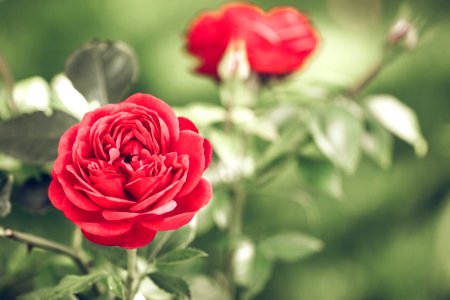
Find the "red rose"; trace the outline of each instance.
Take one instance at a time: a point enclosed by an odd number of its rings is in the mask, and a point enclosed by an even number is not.
[[[172,108],[161,100],[147,94],[135,94],[119,104],[110,104],[86,114],[80,123],[72,127],[62,136],[59,144],[58,155],[54,165],[49,192],[50,200],[56,208],[62,211],[66,217],[79,226],[87,239],[98,244],[128,248],[136,248],[148,244],[154,237],[157,231],[171,230],[176,229],[188,223],[199,209],[208,203],[212,194],[211,186],[202,176],[210,161],[212,151],[210,143],[200,135],[192,122],[185,118],[177,118]]]
[[[230,41],[241,40],[245,41],[250,66],[254,72],[267,75],[284,75],[299,69],[314,50],[318,42],[318,37],[305,16],[292,7],[283,7],[275,8],[266,13],[258,7],[250,4],[235,3],[223,5],[218,12],[208,11],[199,16],[193,23],[187,35],[187,48],[190,53],[198,57],[202,61],[196,72],[218,78],[218,65]]]

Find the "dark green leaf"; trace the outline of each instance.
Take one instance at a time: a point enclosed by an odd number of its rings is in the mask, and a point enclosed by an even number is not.
[[[282,260],[288,262],[293,262],[305,257],[306,257],[319,251],[323,248],[323,243],[316,238],[297,232],[287,232],[285,233],[281,233],[267,238],[263,240],[258,244],[258,248],[269,257]]]
[[[318,191],[335,198],[341,198],[343,193],[342,186],[342,176],[340,171],[328,161],[324,160],[312,159],[304,157],[298,157],[298,168],[305,182],[308,186],[313,188]]]
[[[48,191],[51,178],[48,174],[43,174],[38,178],[32,177],[26,181],[20,186],[14,189],[12,197],[13,201],[23,207],[28,211],[32,213],[42,213],[50,206],[50,202],[48,196]]]
[[[86,290],[91,287],[94,283],[107,276],[107,273],[103,271],[99,271],[83,276],[69,275],[63,278],[59,284],[55,287],[51,288],[44,288],[25,295],[18,298],[21,300],[52,300],[66,298],[71,297],[71,295],[82,292]]]
[[[58,145],[61,135],[69,128],[78,122],[75,118],[65,113],[58,111],[54,111],[52,115],[48,116],[41,112],[35,112],[31,114],[21,115],[15,118],[0,123],[0,151],[11,156],[27,162],[42,163],[51,162],[56,158],[57,154]]]
[[[5,217],[10,213],[11,209],[11,205],[10,198],[14,179],[12,175],[11,174],[3,176],[3,174],[0,174],[1,175],[0,180],[0,217]]]
[[[322,107],[315,110],[310,126],[310,130],[315,142],[324,155],[332,161],[337,166],[341,168],[348,173],[353,173],[356,169],[360,156],[360,142],[362,131],[362,126],[359,120],[345,109],[338,107]]]
[[[155,272],[157,273],[152,273],[148,275],[153,282],[160,288],[165,291],[176,296],[177,297],[187,299],[191,299],[190,290],[188,284],[184,280],[180,278],[166,273],[160,272]]]
[[[119,102],[131,83],[137,76],[137,61],[132,49],[122,42],[100,41],[92,41],[74,52],[66,61],[65,72],[67,76],[72,82],[74,86],[88,101],[97,100],[102,104],[110,102]]]
[[[392,159],[393,143],[393,139],[390,133],[376,122],[368,119],[367,124],[367,129],[364,133],[362,139],[362,148],[364,152],[378,164],[383,168],[389,168],[391,164]]]
[[[167,253],[157,259],[157,264],[160,265],[176,264],[178,263],[187,261],[198,258],[204,257],[208,256],[206,255],[208,254],[198,249],[192,248],[187,248],[183,249],[177,249]]]

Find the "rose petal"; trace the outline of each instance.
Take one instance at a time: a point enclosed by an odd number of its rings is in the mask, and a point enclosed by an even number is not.
[[[49,188],[49,193],[48,195],[51,202],[58,210],[62,210],[63,204],[66,197],[64,192],[60,184],[53,174],[53,178],[51,182]]]
[[[159,231],[162,230],[171,230],[176,229],[188,223],[192,219],[199,209],[206,205],[210,201],[212,194],[212,188],[208,181],[202,178],[192,192],[185,196],[176,200],[177,204],[178,204],[175,210],[171,211],[168,216],[155,217],[150,220],[143,222],[143,225],[150,229]]]
[[[204,139],[203,145],[204,149],[205,161],[205,169],[208,168],[209,165],[212,159],[212,146],[209,140],[208,139]]]
[[[79,124],[75,124],[66,131],[61,137],[58,148],[58,154],[60,155],[66,152],[71,151],[72,151],[72,147],[75,141],[78,132],[79,126]]]
[[[97,223],[85,222],[78,222],[76,223],[80,228],[81,230],[88,233],[96,236],[109,237],[123,234],[129,231],[134,224],[127,222],[105,222],[107,223],[101,222]]]
[[[169,212],[175,209],[178,203],[173,200],[171,200],[163,205],[156,208],[148,212],[142,213],[124,212],[118,211],[114,211],[106,210],[102,212],[102,216],[107,220],[114,221],[119,221],[123,220],[139,218],[144,219],[152,215],[161,215]]]
[[[190,192],[196,186],[200,179],[205,168],[205,155],[203,146],[204,140],[201,136],[194,132],[185,130],[180,133],[180,138],[178,142],[176,152],[180,155],[188,155],[189,159],[189,167],[185,183],[178,195],[182,196]]]
[[[189,130],[198,133],[198,130],[194,123],[190,120],[184,117],[178,117],[180,131],[185,130]]]
[[[153,195],[145,199],[130,207],[129,211],[135,212],[144,210],[158,201],[160,203],[158,206],[164,204],[169,201],[173,199],[178,192],[179,192],[185,181],[184,177],[173,182],[168,186],[164,189]]]
[[[157,98],[147,94],[138,93],[133,95],[126,99],[123,103],[133,103],[138,105],[143,106],[157,113],[159,117],[163,120],[169,131],[170,139],[174,141],[178,140],[179,134],[179,130],[178,121],[176,116],[172,108],[163,101]]]
[[[132,249],[141,247],[146,245],[151,242],[156,234],[156,231],[151,230],[139,224],[135,224],[129,231],[123,234],[115,236],[106,237],[94,235],[83,231],[84,236],[89,240],[94,243],[99,244],[106,246],[117,246],[122,247],[128,249]]]
[[[75,187],[78,188],[86,193],[90,199],[98,205],[103,208],[112,209],[122,209],[127,208],[135,204],[135,202],[130,200],[123,199],[110,196],[106,196],[101,194],[90,191],[78,186]]]

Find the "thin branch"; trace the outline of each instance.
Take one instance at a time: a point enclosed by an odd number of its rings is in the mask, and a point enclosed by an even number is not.
[[[154,260],[158,253],[159,253],[170,238],[173,235],[174,231],[166,231],[163,236],[159,242],[149,256],[148,261],[151,262]]]
[[[371,69],[369,71],[361,80],[347,91],[343,94],[352,98],[359,94],[381,71],[385,65],[385,64],[384,60],[382,60],[379,62]]]
[[[24,243],[30,246],[50,251],[56,253],[64,255],[72,259],[77,266],[83,274],[89,274],[89,263],[72,249],[64,245],[41,237],[7,228],[0,227],[0,237],[8,238],[9,239]]]
[[[5,87],[7,92],[8,100],[8,104],[10,108],[14,111],[17,111],[17,106],[14,101],[13,92],[15,81],[13,76],[2,54],[0,52],[0,74],[3,79],[5,83]]]

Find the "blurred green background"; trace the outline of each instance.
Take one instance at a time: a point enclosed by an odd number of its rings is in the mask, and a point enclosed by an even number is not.
[[[374,299],[450,299],[450,33],[450,0],[417,1],[343,0],[268,0],[253,2],[265,8],[281,5],[292,5],[307,13],[321,34],[320,48],[305,70],[296,77],[298,81],[322,81],[340,84],[352,83],[362,76],[380,57],[385,32],[393,22],[401,6],[407,4],[426,26],[426,31],[417,50],[402,57],[386,68],[364,93],[391,93],[406,103],[417,112],[425,136],[429,142],[429,154],[423,159],[417,159],[410,147],[396,139],[393,168],[384,172],[365,158],[356,175],[345,180],[345,196],[341,202],[317,197],[296,202],[285,200],[279,190],[292,179],[279,180],[278,189],[272,188],[270,195],[260,195],[249,203],[246,212],[247,233],[258,236],[284,229],[298,229],[316,236],[325,242],[325,251],[296,264],[278,264],[268,285],[258,299]],[[191,72],[195,62],[184,50],[184,34],[189,23],[196,14],[205,9],[215,9],[225,1],[209,0],[120,0],[64,1],[0,0],[0,49],[17,80],[39,75],[49,80],[63,69],[65,58],[80,45],[92,38],[123,40],[135,49],[139,59],[140,75],[132,90],[154,94],[173,105],[181,105],[193,102],[220,102],[217,90],[212,80],[197,76]],[[57,212],[51,211],[45,215],[31,217],[17,208],[2,224],[65,240],[70,224]],[[2,239],[0,249],[3,254],[16,245]]]

